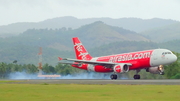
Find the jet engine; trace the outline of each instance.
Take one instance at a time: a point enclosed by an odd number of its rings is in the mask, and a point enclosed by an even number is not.
[[[164,69],[163,65],[159,65],[158,67],[151,67],[146,69],[146,71],[151,73],[154,74],[159,74],[163,75],[164,73]]]
[[[124,73],[129,71],[129,66],[126,64],[118,64],[119,65],[115,65],[113,68],[114,72],[117,73]]]

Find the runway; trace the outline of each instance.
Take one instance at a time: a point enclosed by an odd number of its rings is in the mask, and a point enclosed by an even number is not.
[[[0,85],[1,83],[12,84],[97,84],[101,85],[110,84],[127,85],[180,85],[180,80],[177,79],[173,80],[169,80],[165,79],[161,80],[108,80],[92,79],[25,79],[21,80],[0,80]],[[5,82],[2,82],[3,81]]]

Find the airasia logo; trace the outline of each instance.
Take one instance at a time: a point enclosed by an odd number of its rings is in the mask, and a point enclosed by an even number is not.
[[[74,46],[78,53],[78,57],[81,57],[83,59],[81,60],[86,60],[86,55],[88,55],[88,54],[84,48],[82,44],[83,43],[75,43],[75,45]]]
[[[115,67],[115,72],[120,73],[121,71],[121,67],[122,66],[118,65],[116,66]]]
[[[135,53],[131,54],[133,53],[119,55],[111,57],[110,56],[109,62],[114,62],[127,61],[139,59],[150,58],[151,54],[151,52],[143,52],[139,53]]]
[[[82,43],[75,43],[74,47],[76,47],[76,50],[80,51],[78,52],[83,51],[82,48]]]

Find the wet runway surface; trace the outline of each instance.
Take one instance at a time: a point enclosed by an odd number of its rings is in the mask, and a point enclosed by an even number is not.
[[[1,81],[6,81],[4,82],[0,82],[0,83],[15,84],[98,84],[102,85],[107,84],[118,84],[122,85],[120,84],[131,85],[180,85],[180,80],[176,79],[178,80],[165,80],[167,79],[161,80],[108,80],[92,79],[25,79],[21,80],[0,80]]]

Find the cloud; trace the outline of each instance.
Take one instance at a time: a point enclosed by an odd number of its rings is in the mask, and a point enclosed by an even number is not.
[[[117,18],[128,17],[134,17],[146,19],[155,18],[153,17],[160,18],[178,20],[180,21],[180,15],[178,12],[180,8],[180,1],[178,0],[149,0],[151,1],[143,0],[0,0],[0,25],[8,24],[18,22],[34,22],[41,21],[47,19],[56,17],[69,16],[73,16],[78,18],[82,18],[103,17]]]

